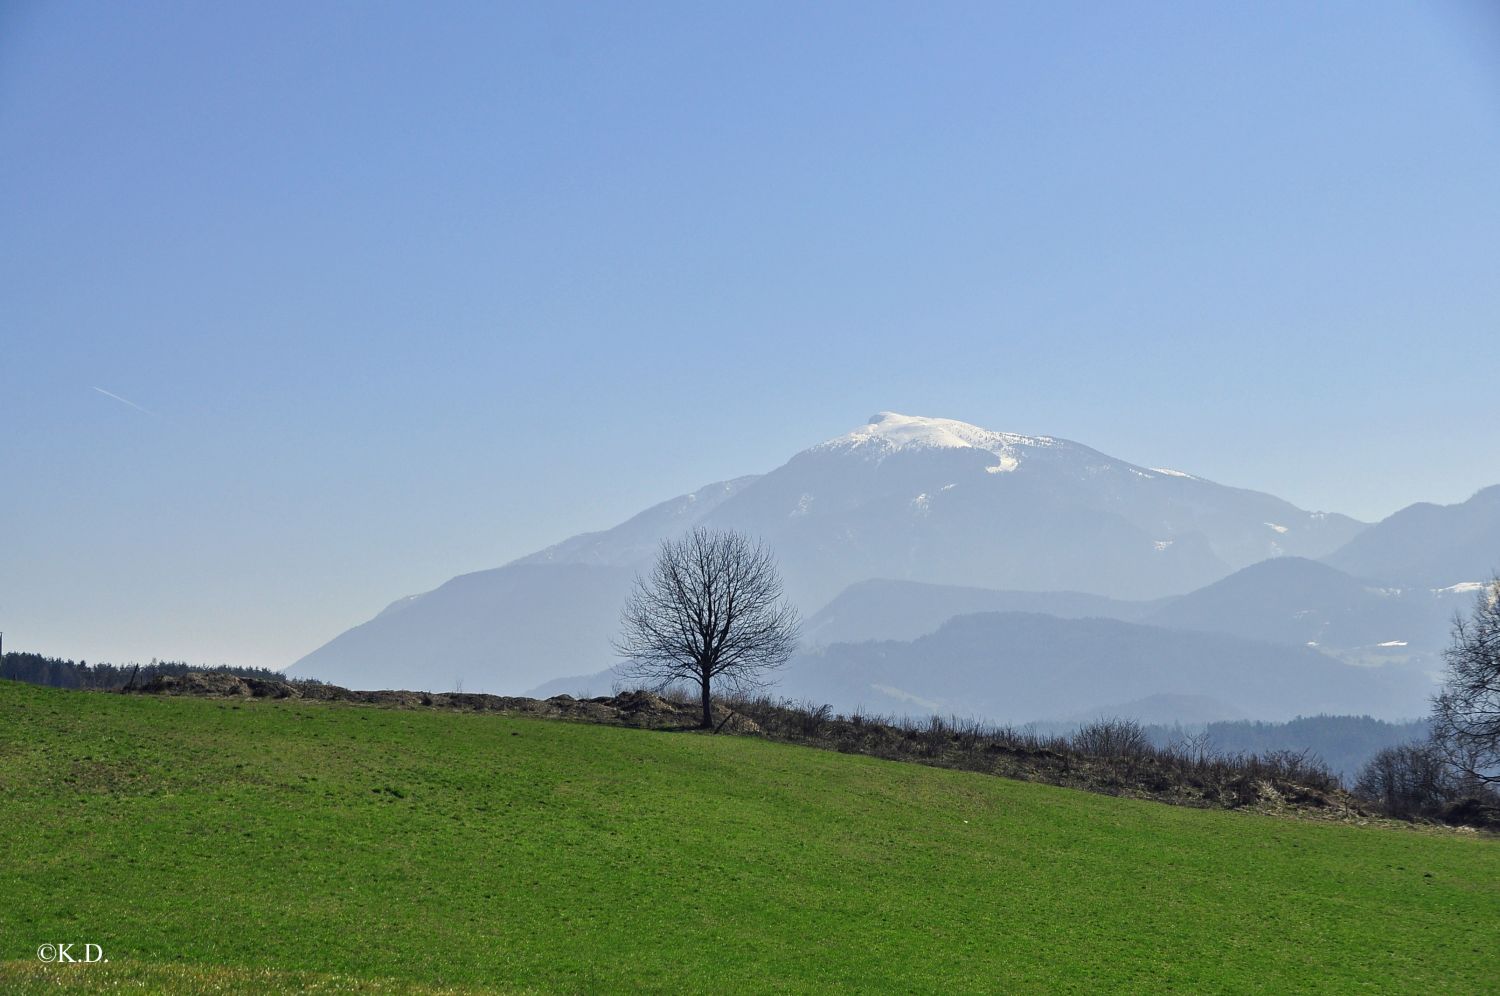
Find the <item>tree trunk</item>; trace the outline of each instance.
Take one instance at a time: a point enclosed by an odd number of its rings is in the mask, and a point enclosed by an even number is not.
[[[710,686],[708,677],[706,675],[701,678],[702,727],[706,729],[713,729],[711,705]]]

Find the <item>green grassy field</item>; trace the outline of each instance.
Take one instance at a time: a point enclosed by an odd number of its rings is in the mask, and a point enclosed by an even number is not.
[[[1311,823],[1240,813],[1191,810],[739,738],[656,732],[480,715],[291,702],[176,699],[73,693],[0,682],[0,992],[119,989],[202,992],[745,990],[1070,991],[1494,991],[1500,983],[1500,842],[1471,835]],[[44,942],[100,944],[109,964],[41,967],[34,952]]]

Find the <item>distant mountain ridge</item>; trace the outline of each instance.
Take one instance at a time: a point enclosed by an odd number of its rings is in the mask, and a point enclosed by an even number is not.
[[[1114,711],[1117,703],[1174,697],[1229,712],[1275,721],[1323,711],[1366,713],[1383,718],[1408,718],[1426,711],[1428,685],[1421,676],[1402,670],[1352,666],[1308,648],[1279,645],[1222,634],[1177,630],[1101,618],[1069,619],[1030,613],[983,613],[952,618],[934,633],[909,641],[833,645],[813,650],[789,665],[778,684],[778,693],[832,703],[836,709],[861,708],[879,713],[935,713],[979,716],[1012,724]]]
[[[937,630],[943,623],[957,616],[985,612],[1031,612],[1066,618],[1105,618],[1136,622],[1167,600],[1144,602],[1122,600],[1075,592],[1025,592],[871,578],[848,587],[804,622],[804,642],[810,646],[847,642],[914,639]]]
[[[932,632],[952,617],[982,612],[1036,612],[1064,618],[1103,618],[1179,629],[1221,633],[1297,646],[1311,645],[1335,651],[1383,647],[1390,656],[1435,655],[1448,643],[1453,613],[1468,611],[1473,594],[1465,588],[1436,589],[1420,588],[1393,589],[1358,580],[1322,562],[1296,557],[1283,557],[1262,561],[1187,594],[1146,601],[1112,599],[1073,592],[1017,592],[875,579],[851,585],[805,622],[805,634],[808,645],[871,640],[909,640]]]
[[[1465,502],[1444,506],[1424,502],[1405,507],[1351,539],[1347,544],[1324,558],[1327,563],[1354,576],[1397,585],[1443,588],[1487,579],[1500,569],[1500,484],[1479,490]]]
[[[1143,615],[1140,621],[1172,628],[1217,632],[1282,643],[1344,649],[1383,647],[1406,648],[1434,655],[1448,642],[1453,614],[1468,611],[1472,597],[1467,591],[1424,588],[1391,589],[1361,581],[1324,563],[1288,556],[1256,564],[1194,592],[1167,601]]]

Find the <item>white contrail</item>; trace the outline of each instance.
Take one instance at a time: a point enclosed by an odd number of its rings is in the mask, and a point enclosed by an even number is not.
[[[122,403],[143,413],[154,415],[155,413],[129,400],[100,387],[95,386],[91,388],[99,393]]]

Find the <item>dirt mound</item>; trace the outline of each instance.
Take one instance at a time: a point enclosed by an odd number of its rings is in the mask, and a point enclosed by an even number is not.
[[[181,675],[158,675],[139,688],[141,692],[149,694],[241,697],[253,695],[250,686],[246,680],[231,674],[212,672],[191,672]]]
[[[301,699],[417,709],[430,708],[510,714],[656,729],[684,729],[697,727],[701,716],[699,707],[680,704],[648,691],[629,691],[616,696],[580,700],[565,694],[544,700],[477,693],[435,693],[400,690],[360,691],[322,683],[245,678],[221,672],[191,672],[181,675],[155,677],[138,690],[145,694],[240,698]],[[723,732],[758,735],[761,731],[754,721],[717,704],[714,708],[715,725]]]

